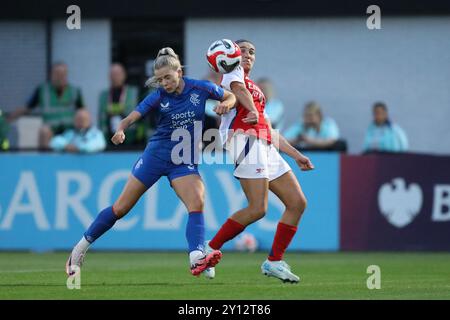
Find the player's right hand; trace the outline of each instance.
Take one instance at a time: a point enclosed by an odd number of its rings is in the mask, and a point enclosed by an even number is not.
[[[302,171],[306,171],[313,170],[314,168],[314,166],[309,158],[305,156],[301,155],[299,155],[299,156],[295,158],[295,160],[297,164],[301,169]]]
[[[125,139],[125,136],[124,131],[121,130],[116,132],[115,133],[111,139],[112,142],[116,145],[123,143]]]
[[[217,105],[216,105],[213,110],[217,115],[222,115],[228,113],[230,110],[231,109],[227,106],[221,103]]]
[[[256,111],[249,111],[246,117],[241,121],[245,122],[243,123],[254,124],[258,123],[259,119],[259,113]]]

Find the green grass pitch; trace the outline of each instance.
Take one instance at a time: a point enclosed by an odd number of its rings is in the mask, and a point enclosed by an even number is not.
[[[286,260],[301,278],[300,284],[286,284],[276,279],[263,276],[260,271],[260,266],[266,255],[262,253],[243,253],[225,252],[222,260],[216,269],[216,279],[210,280],[203,277],[197,278],[189,275],[187,253],[121,252],[97,252],[91,251],[87,255],[81,274],[81,289],[67,290],[64,266],[68,253],[24,253],[0,252],[0,299],[158,299],[167,300],[178,299],[182,300],[213,299],[243,299],[247,300],[260,299],[300,300],[305,299],[450,299],[450,253],[302,253],[290,252],[285,255]],[[366,285],[367,278],[371,275],[366,272],[369,265],[378,265],[381,270],[381,289],[369,290]]]

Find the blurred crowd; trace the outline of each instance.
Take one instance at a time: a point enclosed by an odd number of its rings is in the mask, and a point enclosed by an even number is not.
[[[0,108],[0,150],[9,150],[8,131],[12,123],[24,115],[36,114],[43,120],[38,132],[38,146],[40,150],[79,153],[90,153],[117,149],[110,140],[121,120],[129,114],[144,97],[150,93],[152,88],[140,93],[138,87],[127,84],[127,74],[123,65],[115,63],[110,66],[110,86],[99,93],[97,123],[92,122],[90,113],[84,102],[82,92],[79,88],[68,82],[68,67],[64,62],[58,62],[52,66],[50,80],[37,86],[25,106],[16,108],[12,113],[4,114]],[[272,81],[268,78],[261,78],[256,81],[266,97],[266,113],[270,120],[273,128],[279,130],[292,145],[303,151],[319,150],[347,152],[346,138],[341,136],[338,123],[332,118],[326,115],[318,102],[314,101],[308,102],[304,107],[299,118],[291,126],[286,127],[286,108],[281,100],[277,98]],[[390,119],[387,105],[382,102],[375,102],[368,112],[368,126],[364,137],[361,137],[364,153],[382,152],[404,152],[408,150],[408,142],[407,135],[401,127]],[[143,147],[156,128],[159,113],[155,111],[128,130],[125,145],[131,149],[139,149]],[[206,106],[204,130],[219,127],[220,119],[214,112],[215,101],[208,101]],[[205,78],[219,85],[221,75],[211,72]]]
[[[347,143],[344,137],[341,136],[338,124],[334,119],[328,116],[324,115],[322,108],[317,101],[309,101],[304,107],[299,118],[291,126],[285,127],[286,113],[286,109],[282,101],[277,98],[272,81],[268,78],[261,78],[257,80],[257,84],[263,92],[266,99],[266,104],[265,111],[271,122],[273,128],[279,130],[282,134],[293,146],[302,151],[328,151],[347,152]],[[408,140],[405,132],[399,125],[391,121],[388,114],[388,109],[385,103],[381,102],[375,102],[372,107],[372,119],[368,118],[368,125],[363,142],[363,153],[385,153],[404,152],[408,151]],[[214,113],[213,109],[215,102],[211,101],[207,106],[206,111],[206,120],[205,125],[206,129],[211,128],[218,128],[221,119]],[[204,78],[218,84],[220,83],[220,75],[212,72]]]

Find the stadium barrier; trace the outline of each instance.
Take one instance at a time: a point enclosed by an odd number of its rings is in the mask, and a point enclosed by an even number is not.
[[[340,200],[340,250],[402,250],[415,251],[424,250],[433,251],[450,249],[450,157],[412,154],[394,155],[347,156],[341,156]]]
[[[110,205],[119,194],[130,172],[140,153],[126,153],[86,155],[23,153],[5,153],[0,155],[0,250],[31,250],[38,251],[70,249],[78,240],[100,210]],[[143,250],[185,250],[187,246],[185,238],[186,210],[172,190],[166,178],[162,178],[143,197],[129,214],[115,225],[113,231],[109,232],[96,242],[94,249]],[[287,159],[298,178],[308,199],[308,208],[301,222],[301,226],[291,245],[292,250],[337,251],[339,246],[339,155],[332,153],[311,153],[311,158],[317,169],[311,172],[302,173],[293,161]],[[206,187],[205,219],[206,237],[211,238],[229,215],[247,204],[238,181],[232,176],[233,165],[203,164],[199,167]],[[266,216],[246,230],[253,234],[259,243],[259,249],[270,250],[278,219],[283,212],[283,204],[272,194],[269,199],[269,209]],[[231,241],[223,249],[233,249],[235,245]]]

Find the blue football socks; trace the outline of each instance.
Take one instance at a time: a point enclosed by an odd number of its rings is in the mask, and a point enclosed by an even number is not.
[[[203,251],[204,247],[204,217],[203,212],[199,211],[195,211],[189,213],[188,221],[186,227],[186,238],[188,242],[189,252],[196,250]]]
[[[110,206],[101,211],[85,233],[84,236],[89,243],[92,243],[112,227],[118,219],[116,215],[114,214],[112,206]]]

